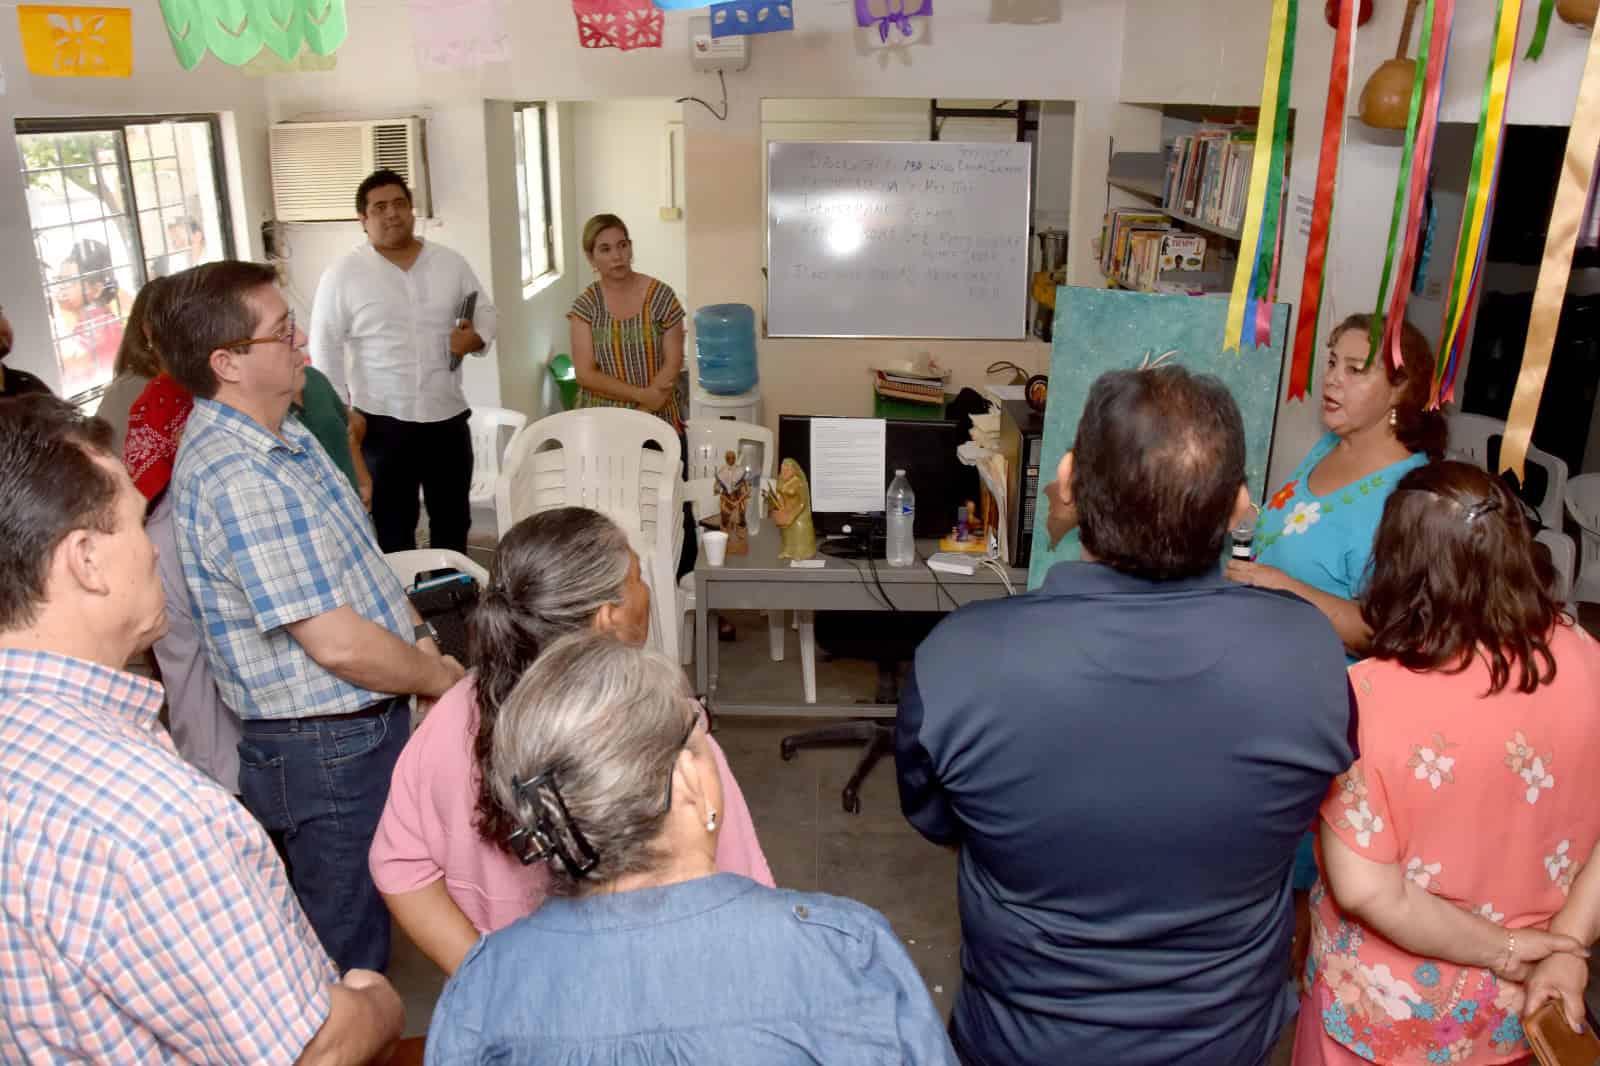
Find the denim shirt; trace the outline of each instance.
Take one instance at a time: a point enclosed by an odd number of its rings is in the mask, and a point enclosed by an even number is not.
[[[917,970],[883,916],[860,903],[827,895],[768,889],[738,875],[719,874],[687,882],[617,894],[549,899],[536,913],[480,940],[455,973],[435,1008],[427,1046],[426,1066],[503,1063],[573,1066],[733,1063],[745,1066],[957,1063],[938,1013]]]

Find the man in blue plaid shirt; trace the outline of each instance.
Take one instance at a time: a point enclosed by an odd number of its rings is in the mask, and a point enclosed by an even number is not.
[[[283,843],[297,897],[338,967],[383,970],[389,955],[389,917],[367,869],[367,853],[387,796],[391,773],[409,732],[409,695],[435,700],[463,676],[461,665],[441,655],[378,548],[360,498],[313,436],[288,410],[305,376],[304,340],[268,266],[229,260],[196,267],[171,278],[149,314],[152,338],[175,379],[195,396],[172,479],[179,551],[211,668],[223,699],[242,719],[239,784],[243,802]]]

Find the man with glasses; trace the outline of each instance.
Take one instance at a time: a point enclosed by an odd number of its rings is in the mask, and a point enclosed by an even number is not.
[[[361,449],[372,479],[371,507],[379,543],[385,552],[414,549],[421,491],[427,506],[430,546],[465,552],[470,523],[469,500],[473,463],[468,404],[462,388],[461,365],[468,354],[482,355],[494,338],[495,308],[463,256],[437,242],[417,238],[410,191],[400,174],[380,169],[361,182],[354,201],[368,241],[333,264],[319,281],[310,328],[310,357],[366,423]]]
[[[304,382],[304,344],[270,266],[224,260],[190,269],[168,280],[149,316],[152,339],[176,380],[195,396],[172,478],[178,548],[219,693],[242,721],[239,785],[243,802],[283,844],[297,897],[338,967],[383,970],[389,955],[389,917],[367,870],[366,856],[409,725],[409,695],[435,699],[462,677],[462,666],[439,652],[380,552],[356,491],[289,407]]]

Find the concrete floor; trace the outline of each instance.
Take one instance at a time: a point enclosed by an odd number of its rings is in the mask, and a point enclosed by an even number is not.
[[[880,764],[861,786],[861,814],[849,815],[841,808],[840,793],[855,765],[859,751],[851,747],[805,749],[790,763],[780,759],[779,741],[784,735],[826,723],[817,719],[761,719],[718,716],[714,729],[748,802],[768,861],[780,887],[852,897],[881,911],[902,938],[939,1008],[948,1015],[960,977],[955,850],[929,844],[900,816],[892,759]],[[731,699],[799,699],[800,688],[796,635],[790,630],[785,662],[768,660],[765,624],[759,615],[734,615],[740,639],[721,647],[722,680]],[[441,973],[396,929],[394,955],[389,974],[407,1004],[407,1035],[423,1034],[444,981]],[[828,662],[818,655],[818,700],[845,703],[872,698],[875,668],[865,663]],[[1291,1024],[1271,1059],[1272,1066],[1288,1066],[1292,1041]],[[1600,1011],[1600,981],[1590,982],[1590,1006]]]

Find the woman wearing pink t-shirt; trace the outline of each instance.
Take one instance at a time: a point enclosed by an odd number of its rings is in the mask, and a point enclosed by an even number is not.
[[[543,864],[523,866],[502,844],[518,827],[483,785],[484,769],[492,755],[495,720],[502,701],[546,647],[562,636],[584,630],[609,633],[639,645],[649,636],[650,595],[625,532],[602,513],[570,506],[542,512],[517,523],[500,542],[494,574],[473,617],[473,671],[436,702],[400,756],[369,857],[370,873],[396,920],[409,937],[447,973],[452,973],[478,938],[535,911],[545,899],[549,875]],[[758,842],[748,807],[715,740],[709,744],[721,775],[725,809],[716,855],[718,869],[772,886],[774,881]]]

